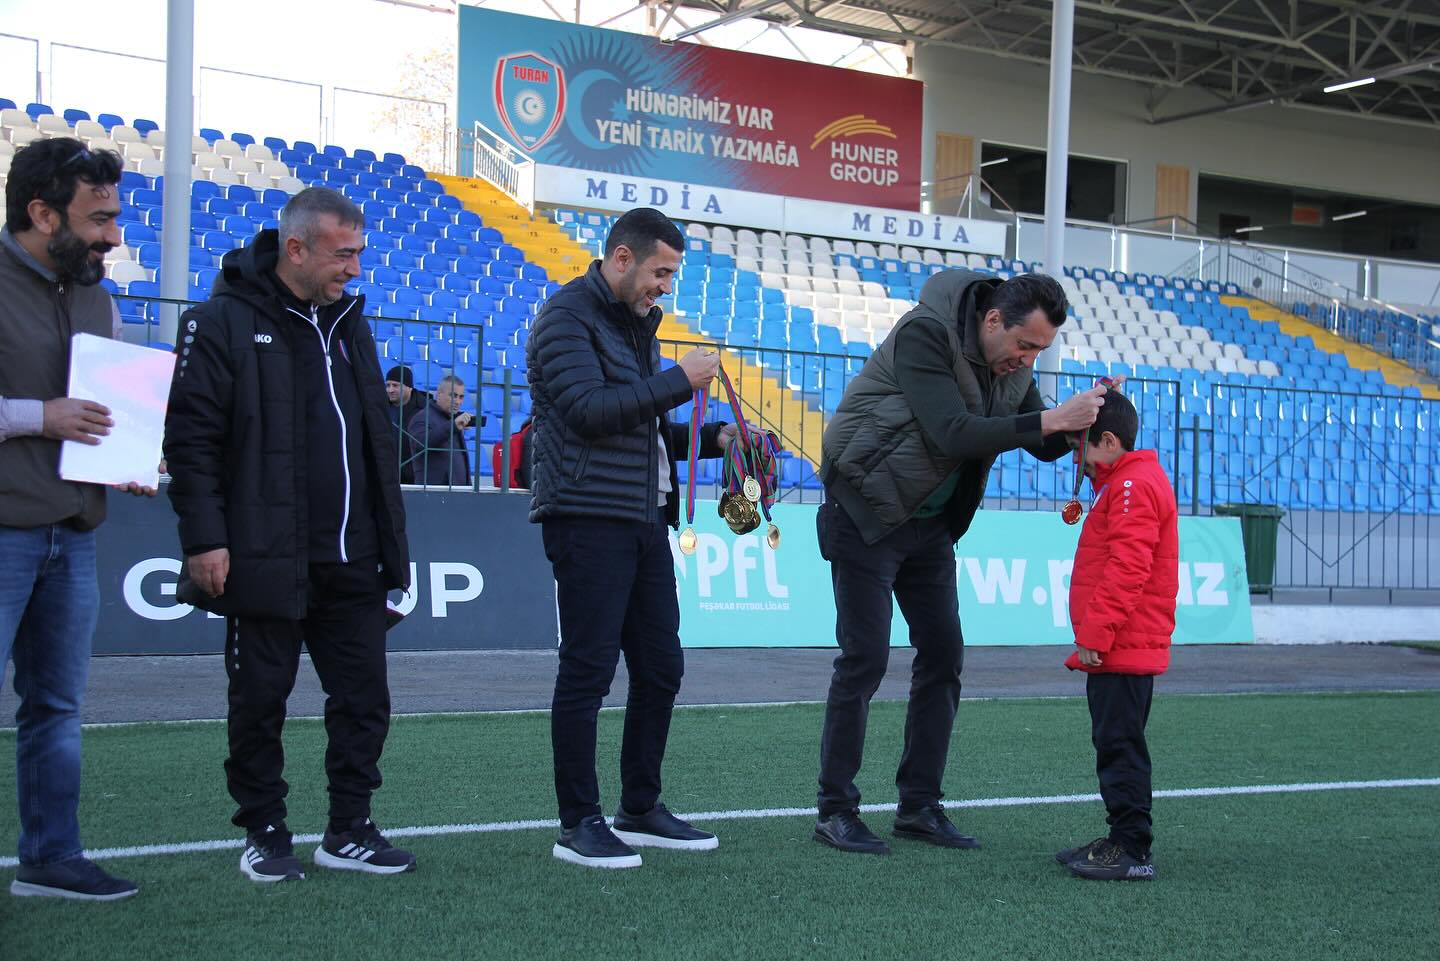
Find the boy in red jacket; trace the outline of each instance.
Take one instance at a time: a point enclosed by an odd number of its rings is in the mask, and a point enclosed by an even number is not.
[[[1065,666],[1085,672],[1098,776],[1110,833],[1082,847],[1059,852],[1055,857],[1077,876],[1100,880],[1152,880],[1151,763],[1144,735],[1156,676],[1167,669],[1178,587],[1178,511],[1172,487],[1153,450],[1134,450],[1139,420],[1131,401],[1112,388],[1088,434],[1083,469],[1097,494],[1080,536],[1070,584],[1069,606],[1077,649]],[[1079,435],[1071,439],[1077,464],[1081,458]]]

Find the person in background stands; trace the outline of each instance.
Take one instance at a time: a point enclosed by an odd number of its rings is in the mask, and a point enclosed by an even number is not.
[[[391,368],[386,375],[385,388],[391,407],[399,449],[403,458],[400,468],[400,479],[402,484],[415,484],[413,459],[410,455],[411,445],[407,427],[413,417],[425,408],[429,395],[414,388],[413,373],[408,366],[398,365]]]
[[[465,433],[475,422],[474,414],[461,409],[465,396],[465,384],[454,374],[442,377],[430,402],[409,421],[407,427],[417,483],[432,486],[468,487],[472,483],[468,444]]]

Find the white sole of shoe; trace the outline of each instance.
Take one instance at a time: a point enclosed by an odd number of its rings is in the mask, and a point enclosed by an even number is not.
[[[89,901],[114,901],[130,897],[138,893],[138,888],[113,894],[101,895],[90,894],[14,880],[10,884],[10,895],[17,897],[53,897],[72,900]]]
[[[650,834],[630,832],[618,829],[612,827],[612,833],[622,841],[633,847],[650,847],[677,850],[702,851],[716,849],[719,845],[718,837],[691,840],[673,839]]]
[[[367,862],[331,854],[322,847],[316,847],[313,861],[318,865],[329,869],[353,871],[372,874],[389,875],[403,873],[415,870],[416,862],[393,866],[372,864]]]
[[[552,855],[557,859],[570,863],[588,867],[606,869],[620,869],[637,868],[642,866],[642,860],[640,855],[636,854],[628,856],[609,858],[592,858],[586,857],[569,848],[557,843],[552,847]]]
[[[240,871],[251,881],[262,884],[283,882],[289,880],[304,880],[304,875],[302,871],[297,879],[283,875],[262,875],[255,871],[243,854],[240,860]]]

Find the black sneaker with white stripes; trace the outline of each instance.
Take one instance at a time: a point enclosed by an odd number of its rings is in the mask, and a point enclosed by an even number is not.
[[[268,825],[262,830],[252,830],[247,833],[245,848],[240,860],[240,871],[256,883],[272,883],[290,880],[303,880],[305,876],[300,861],[294,856],[292,834],[283,823],[279,825]]]
[[[327,829],[321,844],[314,852],[315,864],[328,868],[378,874],[396,874],[416,870],[417,860],[412,853],[392,846],[373,822],[366,818],[352,823],[349,830],[335,833]]]

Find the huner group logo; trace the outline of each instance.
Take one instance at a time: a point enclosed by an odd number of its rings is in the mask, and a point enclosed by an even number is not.
[[[826,141],[830,141],[828,148],[830,157],[829,173],[832,180],[839,182],[877,185],[887,187],[895,185],[899,179],[899,152],[895,148],[850,143],[846,138],[854,136],[871,135],[897,140],[893,128],[863,114],[851,114],[836,119],[816,132],[810,146],[813,151]]]
[[[497,60],[494,88],[494,96],[496,111],[505,128],[523,149],[534,150],[543,145],[557,130],[563,117],[565,105],[565,81],[563,72],[557,64],[533,52],[508,55]]]

